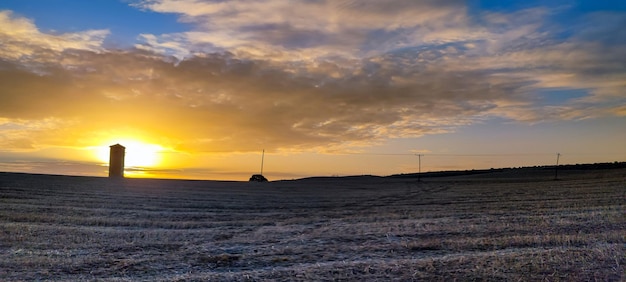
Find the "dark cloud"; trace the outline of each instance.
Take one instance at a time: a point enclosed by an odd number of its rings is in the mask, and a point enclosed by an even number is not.
[[[189,150],[225,151],[254,150],[261,146],[280,148],[333,146],[348,142],[368,144],[386,138],[403,135],[405,130],[411,130],[413,136],[440,130],[428,126],[432,119],[458,117],[459,121],[485,110],[484,104],[474,105],[470,102],[485,102],[485,96],[475,93],[483,87],[475,84],[476,77],[455,77],[450,79],[444,74],[426,73],[411,77],[417,81],[408,85],[394,85],[392,72],[374,63],[363,64],[363,68],[346,73],[337,78],[329,78],[324,70],[300,73],[293,73],[263,62],[235,59],[229,54],[213,54],[202,57],[196,57],[174,64],[160,59],[157,55],[139,51],[122,51],[105,53],[77,52],[67,55],[72,61],[85,63],[69,68],[51,67],[46,69],[47,75],[40,75],[22,71],[0,71],[0,82],[8,87],[2,89],[3,103],[0,109],[4,118],[34,120],[52,117],[76,121],[77,132],[99,131],[119,127],[128,127],[150,132],[158,132],[179,143],[180,147]],[[341,70],[328,63],[321,68]],[[463,88],[465,92],[455,92],[454,88]]]

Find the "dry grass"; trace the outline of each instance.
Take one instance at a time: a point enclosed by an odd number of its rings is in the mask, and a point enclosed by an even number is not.
[[[533,173],[471,176],[429,179],[419,183],[405,179],[379,178],[333,178],[265,183],[254,183],[133,179],[113,181],[109,179],[0,173],[0,281],[36,280],[175,281],[348,280],[449,281],[454,280],[619,281],[624,279],[626,222],[624,217],[626,193],[626,170],[605,170],[597,172],[570,172],[557,182]]]

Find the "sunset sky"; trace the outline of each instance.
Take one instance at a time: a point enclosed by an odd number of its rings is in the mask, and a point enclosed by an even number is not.
[[[271,180],[320,175],[388,174],[416,172],[421,153],[421,171],[472,169],[555,164],[557,152],[561,163],[626,162],[626,1],[576,1],[344,0],[259,1],[163,0],[1,0],[0,5],[0,171],[107,176],[108,146],[119,143],[127,147],[127,177],[143,177],[244,180],[260,170],[261,152],[265,150],[264,174]]]

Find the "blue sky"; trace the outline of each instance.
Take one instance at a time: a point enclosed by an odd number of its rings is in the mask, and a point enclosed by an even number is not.
[[[92,170],[74,173],[103,175],[101,164],[84,153],[111,140],[137,140],[162,147],[159,170],[180,174],[166,177],[225,178],[248,174],[248,165],[263,148],[277,161],[269,172],[279,177],[364,173],[385,174],[415,171],[414,153],[430,155],[430,169],[463,169],[546,164],[560,151],[566,163],[626,161],[626,4],[619,1],[425,1],[403,0],[375,1],[294,1],[104,0],[82,1],[58,0],[7,0],[0,2],[0,98],[5,102],[0,105],[0,169],[53,172],[57,163],[92,164]],[[407,158],[382,157],[365,168],[357,157],[389,153]],[[449,158],[482,154],[453,161]]]
[[[17,13],[36,21],[38,27],[43,31],[60,33],[77,32],[89,29],[108,29],[111,33],[110,37],[105,42],[113,46],[126,47],[131,46],[138,36],[143,33],[150,33],[157,34],[179,32],[185,31],[188,27],[178,21],[176,15],[151,12],[131,7],[128,1],[94,0],[88,1],[56,0],[44,2],[40,0],[6,0],[2,5]]]

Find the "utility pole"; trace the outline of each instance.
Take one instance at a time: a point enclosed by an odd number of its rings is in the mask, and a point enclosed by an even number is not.
[[[421,172],[421,158],[422,154],[417,154],[418,158],[418,182],[420,182]]]
[[[558,176],[558,169],[559,163],[560,153],[557,153],[557,157],[555,169],[555,173],[554,180],[557,180]]]
[[[262,154],[262,158],[261,167],[260,174],[263,175],[263,171],[264,157],[264,150],[263,148]]]

